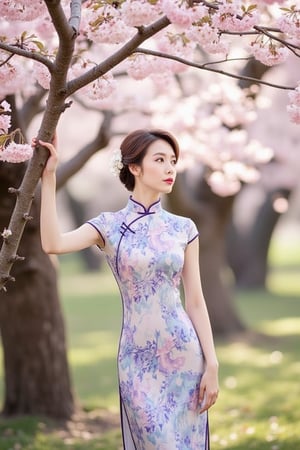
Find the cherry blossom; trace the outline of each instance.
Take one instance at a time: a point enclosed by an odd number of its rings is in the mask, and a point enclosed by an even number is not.
[[[137,26],[147,25],[155,20],[159,18],[159,11],[155,4],[151,4],[146,0],[128,0],[123,2],[121,6],[121,12],[122,18],[125,24],[130,27],[139,27]]]
[[[9,129],[11,125],[11,118],[10,116],[1,114],[0,117],[0,135],[3,134],[7,134]]]
[[[290,104],[287,107],[287,109],[288,115],[292,123],[300,124],[300,83],[299,83],[297,88],[293,91],[288,94],[290,100]]]
[[[227,60],[252,56],[267,66],[271,66],[284,63],[290,51],[289,44],[300,45],[300,12],[298,3],[292,5],[288,2],[267,0],[256,3],[249,0],[221,0],[217,2],[191,2],[187,0],[122,0],[114,2],[110,0],[82,1],[82,17],[79,37],[76,41],[76,50],[68,75],[68,81],[74,80],[92,69],[119,49],[144,28],[166,15],[171,23],[144,42],[145,49],[138,49],[110,70],[79,89],[79,94],[105,110],[125,103],[119,90],[116,75],[125,71],[133,80],[143,80],[148,77],[153,83],[155,92],[160,94],[174,85],[174,75],[187,70],[188,66],[171,58],[165,58],[166,54],[193,63],[201,61],[203,65],[212,67],[217,58]],[[26,59],[0,49],[0,99],[12,94],[29,93],[35,84],[27,82],[31,78],[45,89],[50,90],[51,75],[45,64],[30,59],[30,55],[38,55],[51,61],[55,61],[58,39],[44,0],[4,0],[0,3],[1,43],[26,52]],[[195,124],[186,112],[181,118],[168,115],[168,122],[186,136],[201,118],[202,129],[194,134],[195,142],[212,147],[210,161],[200,151],[203,162],[215,170],[225,173],[225,162],[232,158],[247,159],[248,177],[254,176],[250,168],[256,164],[258,156],[248,150],[256,146],[232,133],[229,139],[228,128],[242,127],[255,119],[255,111],[247,93],[242,94],[232,86],[226,94],[219,82],[219,92],[216,87],[206,89],[198,102],[189,98],[187,102],[195,115]],[[290,92],[287,112],[292,122],[300,124],[299,86]],[[11,122],[10,117],[5,110],[0,116],[1,136],[8,135]],[[11,141],[1,152],[2,159],[14,150]],[[68,17],[70,6],[69,0],[63,0],[60,4]],[[16,154],[20,154],[20,147],[15,147]],[[233,74],[238,73],[241,67],[237,67]],[[216,65],[216,74],[222,70]],[[218,145],[223,149],[219,153]],[[270,32],[263,32],[269,28]]]
[[[123,168],[122,158],[122,154],[120,149],[116,149],[113,153],[110,162],[110,170],[112,174],[116,177],[118,177],[122,168]]]
[[[294,39],[296,44],[299,43],[300,39],[300,10],[296,8],[296,5],[294,5],[289,9],[277,20],[277,24],[279,28],[280,28],[282,32],[286,33],[286,35]]]
[[[7,101],[3,101],[0,105],[0,136],[4,134],[7,134],[9,129],[11,125],[11,117],[7,113],[11,111],[11,108],[8,102]]]
[[[248,96],[249,92],[242,90],[232,81],[227,80],[220,83],[211,83],[206,90],[199,89],[197,95],[181,98],[167,96],[152,103],[153,121],[153,126],[157,127],[163,121],[166,127],[175,133],[179,141],[181,149],[181,155],[178,166],[178,170],[184,170],[188,168],[199,167],[199,163],[207,168],[207,182],[215,193],[222,196],[233,195],[238,191],[243,183],[255,183],[260,176],[260,166],[270,161],[274,154],[273,150],[267,147],[256,140],[250,139],[245,129],[239,130],[240,125],[244,127],[255,119],[256,115],[254,100]],[[236,129],[230,131],[231,127]],[[176,108],[176,104],[181,106]]]
[[[192,41],[196,42],[202,46],[205,51],[211,54],[222,54],[227,55],[229,51],[229,44],[220,34],[217,28],[212,27],[209,23],[204,22],[203,24],[195,25],[189,28],[186,32],[186,36]]]
[[[88,38],[97,43],[117,44],[125,41],[136,32],[133,28],[126,25],[122,18],[121,12],[120,8],[116,8],[111,5],[107,4],[104,6],[100,6],[102,2],[91,2],[91,5],[87,8],[86,13],[89,26],[87,33]]]
[[[167,34],[159,34],[155,40],[158,50],[166,54],[172,54],[187,60],[192,60],[194,52],[195,47],[195,43],[186,39],[185,35],[181,33],[171,33]],[[188,67],[183,64],[175,61],[159,58],[158,58],[153,61],[153,72],[170,71],[174,73],[185,71]]]
[[[23,0],[23,1],[2,0],[0,4],[0,17],[7,18],[12,21],[29,21],[37,19],[42,14],[46,14],[46,9],[45,4],[43,0],[32,0],[29,2]]]
[[[22,72],[22,66],[21,62],[16,60],[12,61],[8,61],[5,65],[4,61],[7,59],[7,55],[4,56],[4,52],[0,52],[0,99],[19,91],[24,86],[26,82],[26,78]]]
[[[117,84],[112,72],[108,72],[91,83],[81,88],[79,92],[87,97],[91,100],[101,100],[105,98],[110,96],[117,88]],[[95,66],[95,63],[88,61],[82,61],[79,63],[77,63],[72,66],[69,72],[70,78],[79,76],[83,74],[87,70]]]
[[[51,76],[47,67],[46,67],[42,64],[38,62],[34,62],[33,64],[33,68],[32,73],[35,78],[40,85],[45,89],[48,90],[50,87]]]
[[[149,76],[153,71],[153,64],[154,58],[150,56],[146,56],[142,54],[136,54],[127,59],[126,69],[129,76],[137,80],[140,80],[145,78]]]
[[[193,14],[194,11],[193,8],[189,8],[187,2],[183,2],[180,0],[161,0],[161,7],[162,11],[169,19],[173,23],[182,27],[189,27],[192,23],[195,18]]]
[[[32,147],[28,144],[18,144],[14,142],[10,142],[9,144],[0,151],[0,161],[2,161],[12,163],[19,163],[24,162],[28,160],[32,157],[33,151]]]
[[[250,5],[248,8],[244,6],[242,2],[238,0],[232,1],[224,0],[220,4],[217,13],[214,14],[212,18],[212,24],[216,29],[232,32],[241,32],[250,30],[259,20],[259,15],[255,5]]]
[[[259,42],[257,41],[250,44],[250,51],[257,60],[268,66],[271,66],[285,62],[287,60],[289,53],[287,48],[280,45],[276,45],[271,41],[267,43],[261,41]]]
[[[241,186],[241,182],[237,178],[229,176],[223,172],[219,171],[214,171],[207,177],[207,181],[213,192],[223,197],[230,196],[236,194],[240,190]]]

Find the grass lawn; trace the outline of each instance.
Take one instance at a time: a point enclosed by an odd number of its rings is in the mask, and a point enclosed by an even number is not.
[[[220,363],[220,393],[219,400],[210,413],[211,443],[212,450],[226,449],[231,450],[300,450],[300,409],[299,405],[300,391],[300,252],[290,248],[283,252],[281,247],[273,246],[270,253],[273,269],[268,278],[268,292],[237,293],[235,302],[242,318],[257,334],[226,342],[217,341],[217,350]],[[63,428],[42,419],[29,417],[0,421],[0,450],[116,450],[121,448],[121,438],[118,426],[118,396],[116,366],[116,359],[121,317],[121,306],[116,285],[110,272],[82,274],[77,259],[64,256],[60,283],[69,341],[69,357],[76,395],[85,411],[84,417],[79,415],[73,424],[69,424],[68,432]]]

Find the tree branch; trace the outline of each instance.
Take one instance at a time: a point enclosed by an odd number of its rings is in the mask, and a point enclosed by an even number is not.
[[[102,62],[74,80],[69,81],[67,87],[67,95],[69,96],[84,86],[102,76],[125,59],[135,51],[138,45],[148,39],[159,31],[168,26],[171,23],[167,17],[163,17],[147,27],[140,27],[136,35],[117,51]]]
[[[61,188],[72,176],[78,172],[91,157],[93,155],[98,151],[107,146],[111,137],[111,123],[114,116],[113,111],[105,111],[103,120],[96,136],[94,140],[81,149],[75,156],[68,161],[63,164],[58,168],[57,175],[57,189]]]
[[[283,34],[281,30],[277,28],[260,26],[258,25],[254,25],[253,28],[256,31],[252,32],[251,31],[247,32],[240,32],[234,33],[225,31],[221,34],[228,34],[232,35],[236,34],[240,36],[244,35],[255,34],[261,35],[262,34],[270,38],[271,39],[281,43],[281,44],[289,49],[293,53],[298,57],[300,56],[294,49],[300,50],[300,47],[294,44],[286,42],[285,40],[272,34],[274,32]],[[205,7],[206,5],[209,9],[213,9],[217,12],[219,9],[218,3],[213,4],[204,0],[194,0],[194,3],[202,3]],[[242,16],[236,14],[235,17],[242,20]]]
[[[14,44],[5,44],[2,42],[0,42],[0,49],[5,51],[11,54],[12,55],[18,55],[28,59],[31,59],[39,62],[45,65],[49,69],[50,73],[52,73],[54,66],[53,62],[47,57],[42,55],[39,53],[35,53],[31,51],[24,49],[20,48],[18,44],[12,45]]]
[[[46,141],[51,141],[60,116],[66,107],[65,103],[66,95],[66,82],[68,69],[74,52],[75,40],[72,28],[67,21],[59,0],[45,0],[50,15],[55,28],[59,37],[59,45],[56,57],[55,62],[51,68],[51,80],[49,93],[45,113],[43,117],[40,130],[37,138]],[[42,147],[38,146],[29,163],[20,187],[16,192],[18,192],[15,207],[10,220],[8,228],[12,233],[3,243],[0,254],[0,290],[5,288],[5,284],[11,279],[9,274],[14,261],[12,256],[16,254],[28,217],[30,217],[30,212],[35,190],[41,175],[48,156],[48,150]]]
[[[211,64],[215,64],[212,62],[208,62],[204,64],[195,63],[180,57],[175,56],[152,50],[146,49],[139,47],[132,53],[141,53],[163,58],[173,60],[181,63],[188,66],[194,67],[199,69],[216,73],[236,79],[241,80],[248,81],[252,82],[256,84],[260,84],[279,89],[286,90],[294,90],[297,88],[294,86],[285,86],[279,85],[258,79],[250,77],[239,75],[233,73],[210,67],[207,67]]]
[[[69,24],[72,28],[76,37],[79,33],[80,22],[81,18],[81,0],[71,0],[71,6],[70,4],[71,13],[69,21]]]
[[[60,1],[44,0],[51,18],[54,26],[57,32],[60,42],[60,48],[63,42],[66,44],[74,39],[74,30],[69,24],[66,17],[62,7]]]

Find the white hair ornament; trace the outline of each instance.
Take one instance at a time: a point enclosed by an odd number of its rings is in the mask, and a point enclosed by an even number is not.
[[[114,150],[110,163],[110,170],[113,175],[117,177],[119,176],[121,170],[124,166],[122,162],[122,154],[120,149],[115,149],[117,150]]]

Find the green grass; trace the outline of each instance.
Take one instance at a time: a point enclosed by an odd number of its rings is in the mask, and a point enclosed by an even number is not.
[[[224,342],[218,340],[216,344],[220,365],[220,393],[219,400],[210,412],[212,450],[228,449],[233,450],[300,450],[300,348],[299,344],[300,332],[300,252],[291,247],[283,252],[274,246],[271,251],[272,270],[268,278],[268,292],[259,291],[237,293],[235,301],[237,309],[245,322],[256,334],[249,334],[242,338]],[[68,334],[69,356],[76,395],[86,411],[100,410],[104,415],[118,417],[118,392],[116,358],[121,319],[121,305],[116,284],[110,272],[82,274],[78,259],[63,257],[60,284]],[[7,421],[2,419],[0,426],[0,450],[118,450],[121,446],[120,428],[106,429],[92,437],[79,432],[70,439],[61,434],[61,429],[54,424],[40,418],[26,417]],[[292,256],[288,260],[288,250]]]

